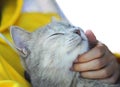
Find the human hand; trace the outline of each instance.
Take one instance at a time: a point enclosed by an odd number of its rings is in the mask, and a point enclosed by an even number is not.
[[[74,61],[72,69],[74,71],[80,72],[80,75],[85,78],[92,79],[94,79],[102,81],[108,83],[116,83],[118,79],[120,74],[120,70],[119,70],[120,68],[118,63],[115,57],[105,45],[100,42],[97,41],[96,38],[92,32],[89,29],[86,33],[87,36],[91,46],[91,50],[80,56],[78,56],[78,58]]]

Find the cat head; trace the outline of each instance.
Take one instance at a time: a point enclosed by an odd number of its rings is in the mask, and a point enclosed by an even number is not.
[[[77,27],[74,26],[66,22],[62,21],[52,21],[51,23],[47,24],[47,25],[40,28],[33,32],[28,32],[21,28],[16,26],[12,26],[11,29],[11,35],[15,44],[15,46],[19,53],[21,57],[24,67],[30,70],[31,66],[32,68],[35,67],[54,67],[59,64],[60,65],[55,67],[61,68],[70,67],[72,63],[76,58],[79,55],[87,51],[89,47],[88,45],[88,41],[86,36],[85,36],[84,32],[81,28]]]

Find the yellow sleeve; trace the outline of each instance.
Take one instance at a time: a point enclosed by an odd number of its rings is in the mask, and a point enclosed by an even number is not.
[[[120,53],[114,53],[114,54],[116,57],[118,62],[120,63]]]
[[[24,70],[21,65],[18,54],[0,37],[0,87],[30,87],[30,85],[24,78]],[[15,23],[19,16],[20,15],[20,11],[22,7],[22,0],[7,0],[3,1],[5,0],[0,0],[0,4],[2,5],[2,9],[0,15],[1,16],[0,21],[0,33],[4,34],[5,30],[7,35],[8,33],[9,35],[9,33],[8,29],[11,24],[12,26],[14,22]],[[9,36],[10,38],[10,35]]]
[[[6,61],[1,55],[0,57],[0,87],[30,87],[30,85],[24,78],[20,73],[21,72],[19,72],[11,65],[7,62]],[[12,57],[8,57],[11,58],[11,60],[13,61],[17,62],[14,60],[12,60],[12,58]]]
[[[2,80],[4,81],[0,81],[0,87],[25,87],[23,86],[22,86],[15,81],[7,80]]]
[[[53,16],[59,19],[59,17],[57,13],[43,13],[37,12],[25,13],[21,13],[22,4],[23,0],[8,0],[2,4],[4,4],[4,6],[2,8],[2,13],[0,13],[1,15],[0,24],[0,33],[2,33],[11,43],[12,41],[9,31],[9,27],[12,25],[16,25],[21,27],[29,31],[33,31],[37,28],[45,25],[51,21],[52,16]],[[30,83],[27,82],[24,77],[24,70],[20,62],[20,60],[19,56],[0,36],[0,87],[29,87],[31,86]],[[5,0],[0,0],[0,4],[3,1]]]

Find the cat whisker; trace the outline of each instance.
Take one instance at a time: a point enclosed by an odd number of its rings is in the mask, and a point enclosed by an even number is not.
[[[72,47],[75,46],[75,48],[77,44],[77,46],[80,45],[81,41],[80,40],[79,41],[77,37],[76,39],[74,39],[70,41],[69,40],[68,47]]]

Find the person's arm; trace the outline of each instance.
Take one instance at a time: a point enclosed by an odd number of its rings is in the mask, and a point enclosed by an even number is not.
[[[87,36],[89,41],[90,42],[92,47],[91,50],[84,54],[78,57],[75,61],[73,65],[72,70],[79,72],[80,72],[82,77],[91,79],[95,79],[100,80],[107,83],[116,83],[120,75],[120,67],[118,61],[117,61],[115,56],[114,55],[107,47],[107,46],[98,41],[97,40],[93,33],[92,33],[89,29],[86,33]]]

